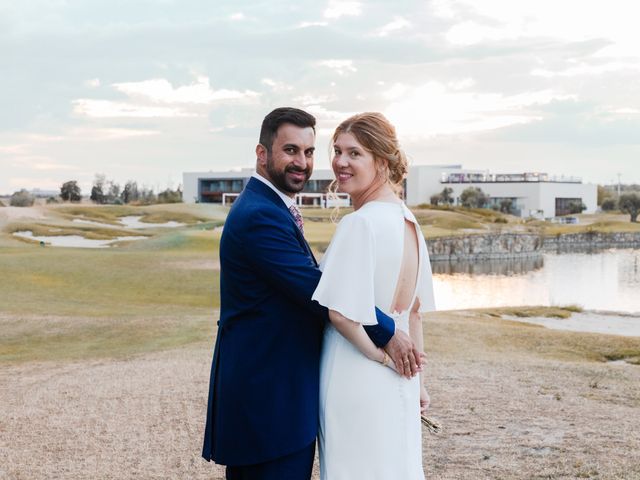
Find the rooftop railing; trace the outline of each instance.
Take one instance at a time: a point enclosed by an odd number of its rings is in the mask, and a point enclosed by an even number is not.
[[[582,178],[573,176],[551,176],[545,173],[528,173],[506,174],[472,173],[443,173],[441,177],[441,183],[516,183],[543,182],[566,183],[582,183]]]

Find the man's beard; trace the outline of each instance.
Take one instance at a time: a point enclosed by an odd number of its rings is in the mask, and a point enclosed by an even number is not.
[[[312,171],[309,167],[302,169],[291,164],[281,171],[276,170],[274,167],[270,151],[267,156],[267,162],[266,169],[273,184],[281,191],[294,194],[302,191],[306,183],[311,175]],[[300,172],[305,174],[305,177],[303,181],[296,181],[286,176],[287,172]]]

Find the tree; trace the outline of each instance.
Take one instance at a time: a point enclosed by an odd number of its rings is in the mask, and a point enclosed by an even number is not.
[[[630,216],[630,221],[636,223],[638,215],[640,212],[640,194],[632,193],[628,193],[620,196],[619,202],[618,204],[619,208],[622,213],[628,213]]]
[[[616,207],[616,203],[614,199],[612,198],[606,198],[602,201],[601,205],[601,209],[604,211],[611,211],[615,209]]]
[[[178,189],[174,191],[169,188],[162,192],[157,195],[157,203],[178,203],[182,202],[182,193],[179,186]]]
[[[108,188],[106,195],[106,203],[110,204],[123,203],[120,199],[120,186],[115,181],[111,180],[107,182]]]
[[[488,197],[480,188],[476,187],[469,187],[463,191],[460,196],[460,199],[463,206],[469,208],[483,208],[488,202]]]
[[[437,206],[442,201],[442,197],[441,194],[435,194],[430,197],[430,201],[431,205]]]
[[[451,196],[454,190],[450,187],[445,187],[441,193],[440,192],[441,201],[446,204],[449,205],[453,204],[454,198]]]
[[[25,207],[29,207],[33,205],[36,198],[26,190],[22,189],[13,193],[10,198],[10,206]]]
[[[140,191],[140,197],[139,202],[144,205],[148,205],[151,204],[156,203],[157,199],[157,198],[152,188],[147,188],[144,185]]]
[[[602,185],[598,185],[597,188],[597,206],[601,206],[606,199],[610,197],[610,193],[608,189]]]
[[[104,204],[105,202],[104,185],[106,181],[106,176],[103,174],[96,174],[92,188],[90,198],[94,202],[100,204]]]
[[[77,202],[81,201],[81,190],[78,185],[76,180],[64,182],[61,187],[60,192],[60,196],[64,201]]]
[[[133,202],[138,201],[140,197],[140,193],[138,189],[137,182],[130,180],[125,183],[125,185],[120,196],[123,202],[126,204]]]

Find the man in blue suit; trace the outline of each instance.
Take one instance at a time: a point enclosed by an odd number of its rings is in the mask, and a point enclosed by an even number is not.
[[[310,300],[321,274],[312,252],[303,235],[301,215],[295,206],[294,195],[301,191],[312,173],[315,137],[315,118],[304,111],[292,108],[278,108],[264,118],[256,151],[257,161],[256,172],[232,206],[225,223],[220,245],[220,274],[221,312],[212,365],[203,453],[204,458],[226,466],[226,477],[230,480],[306,480],[311,477],[318,421],[319,363],[323,328],[328,319],[327,309]],[[376,309],[378,324],[365,327],[374,344],[385,349],[408,377],[418,371],[419,355],[408,336],[399,330],[396,334],[393,320]]]

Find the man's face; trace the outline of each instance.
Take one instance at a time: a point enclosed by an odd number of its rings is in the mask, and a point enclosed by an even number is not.
[[[258,161],[264,165],[268,178],[274,186],[287,195],[292,196],[301,191],[312,174],[315,137],[314,129],[310,127],[301,128],[292,124],[283,124],[278,129],[272,145],[271,152],[267,152],[264,147],[258,145]]]

